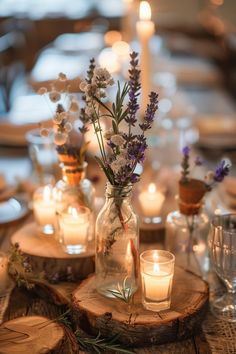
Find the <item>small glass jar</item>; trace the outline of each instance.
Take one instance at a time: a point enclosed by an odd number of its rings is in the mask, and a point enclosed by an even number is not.
[[[56,227],[56,205],[53,194],[53,187],[50,185],[45,185],[47,186],[40,187],[34,192],[33,197],[33,210],[35,219],[38,226],[39,232],[45,235],[53,235],[55,231]]]
[[[140,256],[141,279],[142,285],[142,302],[144,307],[149,310],[156,311],[165,310],[170,308],[171,298],[172,284],[174,269],[175,258],[173,254],[167,251],[163,250],[149,250],[143,252]]]
[[[59,214],[60,239],[60,240],[64,247],[65,251],[69,254],[79,254],[85,252],[87,248],[88,240],[88,236],[90,220],[90,215],[91,213],[89,209],[79,205],[73,204]]]
[[[137,290],[138,268],[138,257],[139,237],[138,218],[134,211],[130,200],[131,196],[132,186],[114,186],[108,183],[106,189],[106,200],[105,204],[98,214],[96,224],[96,257],[95,261],[96,277],[96,287],[98,292],[107,297],[115,297],[121,289],[127,296],[132,294]]]
[[[85,177],[87,165],[86,161],[82,166],[77,163],[69,162],[62,163],[62,172],[63,176],[62,179],[57,182],[54,191],[54,196],[56,203],[56,211],[58,215],[65,209],[74,204],[75,204],[89,208],[91,212],[90,215],[90,222],[89,226],[88,237],[89,241],[94,240],[95,221],[94,214],[94,189],[91,182]]]
[[[208,216],[203,212],[199,212],[199,214],[193,215],[185,215],[177,210],[167,214],[166,225],[165,248],[176,256],[176,262],[180,265],[204,275],[209,271],[209,261],[207,249],[207,241],[210,225]]]

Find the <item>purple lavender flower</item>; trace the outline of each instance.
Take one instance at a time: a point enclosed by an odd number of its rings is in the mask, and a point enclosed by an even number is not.
[[[149,96],[150,101],[147,107],[144,118],[144,122],[143,123],[139,125],[142,130],[145,131],[149,129],[151,129],[152,124],[154,119],[155,113],[158,108],[158,94],[154,92],[151,92]]]
[[[216,168],[214,176],[214,181],[217,182],[222,182],[224,178],[225,177],[229,174],[230,168],[230,164],[225,161],[226,160],[222,160]]]
[[[139,141],[137,140],[128,145],[127,151],[128,157],[131,160],[133,160],[137,162],[143,162],[145,157],[145,154],[144,154],[147,147],[146,139],[144,138],[142,142],[141,140]]]
[[[204,163],[204,159],[200,156],[196,156],[195,161],[194,162],[196,166],[202,166]]]
[[[182,150],[182,152],[184,156],[185,157],[189,157],[190,149],[188,146],[185,146]]]
[[[130,64],[131,67],[129,71],[129,94],[128,92],[129,97],[129,101],[127,107],[128,112],[125,118],[125,121],[131,125],[134,126],[137,121],[136,116],[136,114],[139,108],[138,99],[139,94],[140,96],[140,90],[141,86],[140,81],[140,70],[137,69],[138,65],[138,53],[134,52],[133,51],[130,55],[131,59]]]

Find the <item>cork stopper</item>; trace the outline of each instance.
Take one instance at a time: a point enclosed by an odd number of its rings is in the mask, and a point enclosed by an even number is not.
[[[58,154],[59,161],[61,162],[63,177],[66,181],[67,183],[71,185],[75,185],[79,184],[82,179],[84,179],[87,166],[87,163],[85,162],[81,165],[80,165],[75,157],[71,155],[63,154]]]

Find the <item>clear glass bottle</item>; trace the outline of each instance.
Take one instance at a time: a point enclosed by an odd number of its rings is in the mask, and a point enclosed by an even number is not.
[[[132,207],[131,198],[132,185],[124,187],[118,186],[114,186],[108,183],[106,189],[106,200],[105,204],[98,214],[96,224],[96,234],[95,238],[96,248],[96,260],[95,264],[96,274],[96,286],[98,292],[107,297],[116,297],[122,288],[127,296],[134,293],[137,289],[138,269],[138,257],[139,237],[138,218]]]
[[[176,263],[181,266],[198,273],[203,276],[209,271],[209,262],[207,248],[207,239],[210,225],[208,216],[203,212],[199,212],[199,214],[191,215],[184,215],[179,210],[175,210],[167,215],[166,224],[165,245],[165,249],[176,255]]]
[[[86,161],[82,166],[77,164],[72,164],[72,162],[65,162],[60,165],[62,165],[62,179],[57,182],[55,188],[54,195],[56,202],[56,213],[59,214],[64,210],[71,205],[75,204],[83,206],[89,208],[91,212],[90,220],[90,224],[88,234],[88,241],[94,240],[95,221],[94,212],[94,200],[95,198],[94,189],[91,182],[85,177],[87,165]]]

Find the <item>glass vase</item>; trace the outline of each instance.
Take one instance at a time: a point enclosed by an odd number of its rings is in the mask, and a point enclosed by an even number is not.
[[[138,219],[132,207],[131,198],[132,185],[123,187],[119,186],[114,186],[108,183],[106,189],[106,200],[105,204],[97,216],[96,225],[96,235],[95,239],[96,247],[96,261],[95,265],[96,271],[96,287],[98,292],[107,297],[113,298],[122,296],[128,299],[137,290],[138,268],[138,256],[139,236]]]
[[[88,241],[94,240],[95,221],[94,212],[94,189],[91,182],[85,177],[87,165],[86,161],[82,166],[77,163],[73,162],[68,159],[70,161],[65,161],[61,163],[63,178],[56,183],[54,196],[56,201],[56,212],[58,216],[67,208],[73,205],[79,205],[87,208],[91,210],[88,234]],[[60,242],[60,232],[58,232]]]
[[[207,241],[210,225],[208,216],[203,212],[193,215],[185,215],[177,210],[167,214],[166,224],[165,247],[164,248],[176,255],[176,263],[192,271],[196,272],[200,275],[205,276],[209,269],[209,261],[207,249]]]

